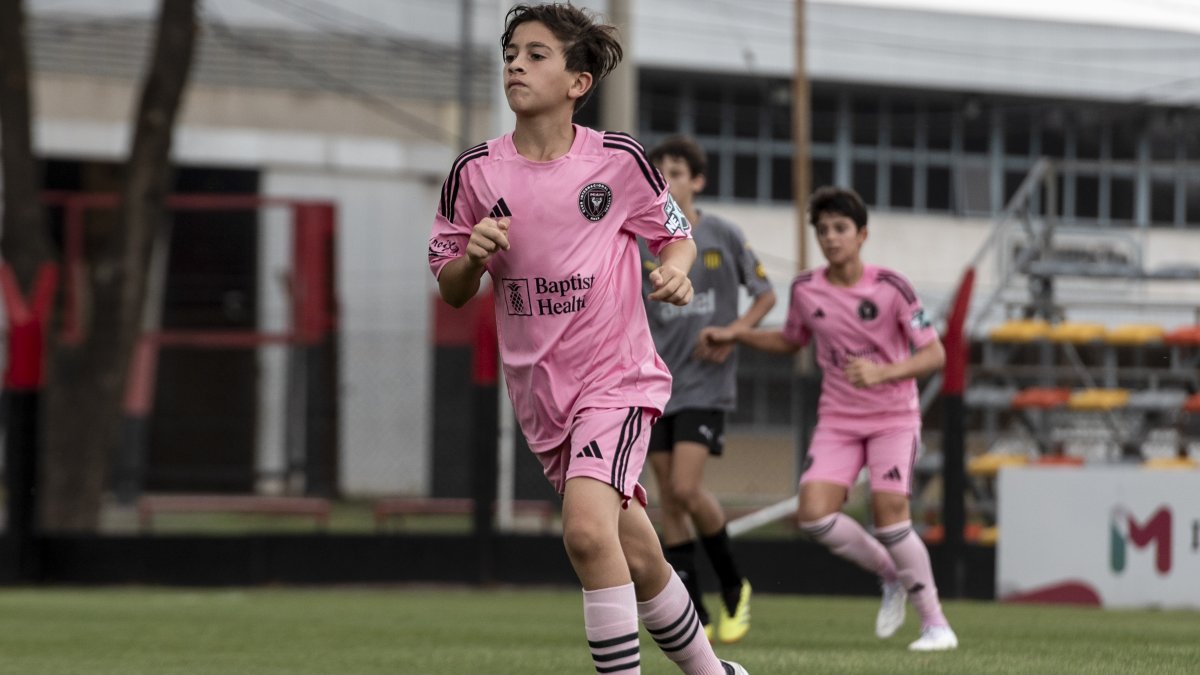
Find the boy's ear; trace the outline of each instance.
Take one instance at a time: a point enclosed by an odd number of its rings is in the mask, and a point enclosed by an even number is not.
[[[591,74],[587,72],[574,73],[574,79],[568,92],[568,97],[573,100],[577,100],[589,92],[593,84],[593,78]]]
[[[705,175],[702,174],[694,176],[691,178],[693,192],[698,195],[702,193],[706,185],[706,180]]]

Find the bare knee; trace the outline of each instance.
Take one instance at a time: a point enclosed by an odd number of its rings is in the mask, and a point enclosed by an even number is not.
[[[695,513],[703,503],[703,489],[701,486],[689,483],[676,482],[672,484],[670,488],[671,494],[671,500],[677,509],[689,513]]]
[[[601,557],[609,546],[613,543],[611,534],[595,522],[586,520],[582,522],[564,523],[563,540],[568,556],[577,563],[586,563]]]

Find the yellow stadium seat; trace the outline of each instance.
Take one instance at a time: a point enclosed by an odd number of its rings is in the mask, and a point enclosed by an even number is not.
[[[1052,342],[1079,344],[1103,340],[1108,330],[1101,324],[1095,323],[1066,321],[1052,326],[1047,336]]]
[[[1186,457],[1167,457],[1163,458],[1154,458],[1148,459],[1142,463],[1143,468],[1158,470],[1192,470],[1200,467],[1196,461]]]
[[[1090,410],[1097,411],[1110,410],[1126,406],[1129,400],[1130,392],[1126,389],[1085,389],[1073,392],[1067,403],[1068,408],[1075,410]]]
[[[1005,453],[992,453],[988,452],[970,459],[967,465],[967,471],[969,475],[981,477],[994,477],[1003,466],[1022,466],[1028,464],[1028,458],[1025,454]]]
[[[1105,339],[1110,344],[1124,346],[1135,346],[1161,342],[1165,334],[1165,330],[1162,326],[1151,324],[1124,324],[1111,329],[1107,332]]]
[[[985,546],[995,546],[998,541],[998,526],[989,526],[981,529],[978,535],[976,542],[978,545]]]
[[[993,329],[989,335],[990,339],[995,342],[1009,342],[1018,343],[1029,342],[1046,337],[1050,330],[1050,326],[1046,321],[1039,319],[1021,319],[1007,321]]]

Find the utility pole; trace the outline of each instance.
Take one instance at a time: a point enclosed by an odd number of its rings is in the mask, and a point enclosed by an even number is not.
[[[609,4],[609,21],[618,28],[624,56],[620,65],[604,80],[603,93],[600,102],[600,127],[607,130],[637,134],[637,72],[633,47],[633,17],[632,0],[611,0]]]
[[[472,102],[471,98],[472,88],[472,62],[471,27],[473,8],[473,0],[460,0],[460,51],[458,104],[459,114],[458,146],[460,150],[469,147],[472,143]]]
[[[808,268],[806,211],[811,190],[810,165],[810,97],[806,63],[805,0],[794,0],[794,70],[792,86],[793,188],[793,195],[796,221],[796,272]],[[810,346],[799,353],[794,362],[795,376],[792,381],[793,412],[796,423],[796,474],[794,478],[798,481],[806,462],[808,446],[816,424],[816,411],[820,388],[820,374],[814,363],[813,348]]]
[[[797,221],[797,252],[796,271],[808,268],[806,214],[808,198],[811,192],[810,159],[810,99],[809,84],[806,67],[806,41],[805,0],[795,0],[794,37],[795,59],[792,96],[793,174],[794,201]]]

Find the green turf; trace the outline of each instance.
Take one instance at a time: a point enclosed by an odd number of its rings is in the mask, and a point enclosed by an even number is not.
[[[593,672],[582,638],[580,597],[577,591],[392,588],[274,589],[201,591],[158,589],[25,589],[0,591],[0,673],[43,675],[301,675],[306,674],[519,675]],[[979,602],[946,603],[962,644],[958,652],[926,655],[909,654],[904,647],[917,633],[912,615],[897,637],[885,642],[872,637],[875,600],[758,595],[754,602],[754,628],[742,644],[719,647],[719,654],[742,662],[753,675],[830,673],[1185,673],[1200,667],[1200,614],[1188,612],[1124,611],[1001,605]],[[649,675],[677,672],[656,648],[643,640],[643,672]]]

